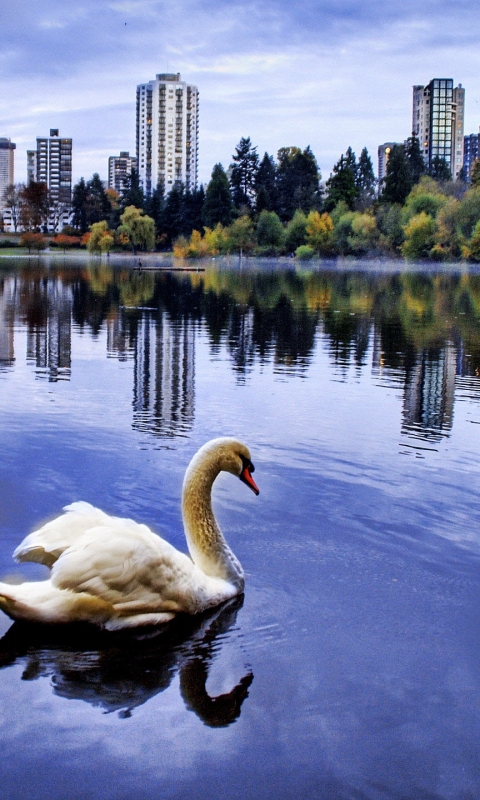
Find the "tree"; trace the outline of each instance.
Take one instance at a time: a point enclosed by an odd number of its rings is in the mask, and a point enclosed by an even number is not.
[[[259,159],[256,147],[252,147],[250,137],[246,138],[242,137],[239,143],[235,148],[236,152],[233,156],[233,163],[231,166],[230,184],[232,192],[233,202],[238,209],[244,206],[252,208],[255,197],[255,185]]]
[[[90,226],[95,223],[104,220],[109,220],[112,214],[112,207],[98,173],[95,173],[89,181],[85,182],[83,176],[80,180],[74,187],[72,200],[73,220],[73,225],[83,233],[87,232]]]
[[[20,221],[21,203],[22,191],[24,188],[24,184],[9,184],[4,191],[3,198],[4,207],[10,211],[11,220],[14,227],[14,231],[17,232],[17,228]]]
[[[442,158],[437,155],[432,161],[430,166],[428,170],[428,174],[436,181],[445,182],[452,180],[452,175],[451,170],[449,165],[444,158]]]
[[[279,198],[279,207],[278,211],[280,219],[285,222],[292,218],[296,210],[300,209],[307,213],[312,209],[319,208],[321,204],[321,193],[319,184],[321,177],[315,157],[309,146],[303,151],[296,147],[282,148],[278,151],[277,183]]]
[[[409,164],[412,186],[419,182],[420,178],[425,174],[426,170],[425,162],[423,158],[418,138],[414,134],[406,140],[404,148],[405,155]]]
[[[276,252],[282,248],[285,238],[285,232],[282,224],[276,212],[263,210],[260,214],[257,224],[256,232],[257,244],[264,252]]]
[[[279,202],[278,201],[277,174],[277,168],[273,157],[266,152],[260,163],[256,174],[255,183],[256,200],[255,207],[258,214],[263,210],[272,211],[278,211]]]
[[[106,221],[105,220],[97,223],[93,223],[90,228],[90,237],[87,244],[87,250],[92,253],[109,252],[114,243],[114,239]]]
[[[305,214],[301,209],[297,209],[293,217],[287,224],[285,235],[285,249],[287,253],[295,253],[298,247],[303,246],[306,240],[306,232],[307,218]]]
[[[356,205],[363,210],[370,206],[373,202],[375,198],[375,191],[376,181],[374,173],[372,161],[369,155],[366,146],[362,150],[358,163],[356,177],[356,185],[358,192],[358,199]]]
[[[230,226],[227,231],[229,243],[234,251],[249,251],[253,249],[255,241],[254,240],[254,227],[251,218],[247,215],[242,215],[235,220]]]
[[[47,241],[41,232],[25,231],[21,236],[18,244],[22,247],[26,247],[30,253],[32,249],[37,250],[37,252],[41,250],[46,249],[47,245]]]
[[[134,206],[141,209],[145,209],[145,198],[143,190],[140,184],[139,175],[136,169],[132,169],[130,173],[125,177],[121,194],[121,206],[124,211],[127,206]]]
[[[120,217],[121,225],[118,230],[122,234],[127,236],[134,254],[138,249],[146,251],[155,249],[155,228],[153,219],[142,212],[144,211],[133,206],[128,206]]]
[[[355,155],[349,147],[346,156],[342,155],[337,163],[333,166],[333,173],[326,182],[327,192],[327,199],[325,205],[326,211],[332,211],[339,202],[344,201],[349,209],[353,209],[354,204],[359,195],[360,191],[357,182],[357,168]]]
[[[329,214],[325,212],[321,214],[317,211],[313,210],[308,214],[306,228],[306,236],[307,244],[316,252],[326,255],[332,252],[332,236],[334,228],[333,220]]]
[[[87,211],[87,200],[88,192],[86,183],[83,176],[75,186],[74,185],[72,196],[72,210],[73,214],[72,219],[73,226],[82,233],[84,233],[88,230],[88,226],[86,217]]]
[[[405,227],[405,240],[401,248],[404,257],[408,259],[421,259],[428,258],[435,243],[435,233],[436,229],[435,220],[428,214],[422,211],[421,213],[413,217]]]
[[[232,221],[234,213],[234,205],[232,200],[228,178],[222,166],[219,162],[213,169],[211,179],[207,187],[203,209],[203,216],[206,226],[213,228],[219,222],[224,226],[228,226]]]
[[[470,179],[472,186],[480,187],[480,159],[476,159],[473,166]]]
[[[51,201],[50,194],[47,185],[42,182],[38,182],[30,181],[28,185],[23,187],[20,192],[21,205],[20,218],[21,224],[24,229],[38,232],[47,227]]]
[[[412,179],[410,165],[406,155],[404,145],[395,144],[392,149],[387,165],[387,170],[381,200],[386,203],[403,205],[412,187]]]

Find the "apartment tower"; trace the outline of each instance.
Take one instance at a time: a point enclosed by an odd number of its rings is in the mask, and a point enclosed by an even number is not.
[[[426,164],[429,168],[436,157],[444,159],[450,167],[453,179],[457,178],[462,169],[463,163],[465,91],[460,84],[455,88],[452,79],[432,79],[428,85],[413,85],[413,101],[412,132],[419,140],[421,150]]]
[[[27,179],[45,183],[48,187],[52,196],[52,200],[70,206],[72,195],[72,138],[59,138],[59,129],[50,129],[50,137],[37,137],[37,146],[36,151],[27,151]]]
[[[9,185],[14,183],[14,152],[16,145],[8,138],[0,138],[0,211],[2,211],[4,207],[3,195],[5,190]]]
[[[135,157],[129,155],[129,151],[121,151],[119,156],[110,156],[108,162],[108,188],[112,188],[120,194],[124,188],[126,179],[136,167],[137,161]]]
[[[136,119],[136,154],[139,179],[145,193],[149,195],[160,185],[167,193],[175,185],[183,183],[187,190],[193,190],[197,183],[198,145],[198,118],[199,95],[197,87],[183,82],[179,73],[173,74],[157,74],[156,79],[137,87]]]

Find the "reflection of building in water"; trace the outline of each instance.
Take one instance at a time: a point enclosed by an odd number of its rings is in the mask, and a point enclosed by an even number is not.
[[[128,327],[126,322],[124,310],[122,309],[111,314],[107,319],[107,353],[108,357],[114,357],[121,361],[125,361],[134,357],[135,344],[134,343],[134,337]]]
[[[60,281],[56,280],[41,284],[36,288],[39,296],[31,298],[32,302],[32,309],[35,305],[40,309],[40,313],[33,310],[31,316],[27,313],[27,361],[34,364],[40,377],[46,377],[50,382],[70,378],[71,358],[71,312],[72,302],[70,289],[66,288]],[[46,313],[41,313],[44,308]]]
[[[438,351],[424,350],[418,352],[414,365],[407,375],[405,389],[402,432],[422,438],[438,440],[443,436],[447,435],[452,426],[456,370],[456,349],[451,342],[447,342],[444,348]]]
[[[134,420],[133,427],[138,430],[151,432],[159,436],[173,436],[181,434],[189,430],[193,424],[194,412],[194,382],[195,334],[194,321],[186,319],[172,320],[164,313],[157,318],[144,311],[139,323],[135,347],[134,387]]]
[[[16,283],[14,279],[8,279],[0,284],[0,368],[11,366],[14,362],[14,327],[15,295]]]

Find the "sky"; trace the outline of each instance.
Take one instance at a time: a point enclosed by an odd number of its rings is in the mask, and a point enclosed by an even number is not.
[[[48,135],[50,128],[58,128],[61,136],[73,138],[73,182],[97,172],[106,181],[109,157],[125,150],[135,153],[135,86],[153,79],[158,72],[180,72],[183,80],[200,88],[199,182],[208,183],[215,162],[228,167],[240,138],[249,136],[262,158],[264,152],[275,155],[280,147],[311,145],[324,179],[328,178],[334,164],[350,145],[358,155],[366,146],[377,171],[377,146],[386,141],[403,141],[411,132],[412,84],[427,84],[433,78],[451,78],[466,89],[465,133],[478,132],[480,124],[480,6],[473,0],[415,0],[362,2],[358,0],[258,0],[251,2],[240,0],[174,0],[76,0],[17,0],[0,4],[0,134],[16,142],[15,182],[26,180],[26,150],[36,148],[36,137]]]

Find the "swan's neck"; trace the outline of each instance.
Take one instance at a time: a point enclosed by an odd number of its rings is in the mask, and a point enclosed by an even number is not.
[[[244,587],[244,572],[238,560],[228,545],[219,527],[214,515],[211,502],[212,485],[220,470],[214,459],[205,458],[199,459],[195,457],[188,468],[184,479],[182,499],[182,512],[186,538],[192,560],[206,575],[222,578],[230,582],[241,592]]]

